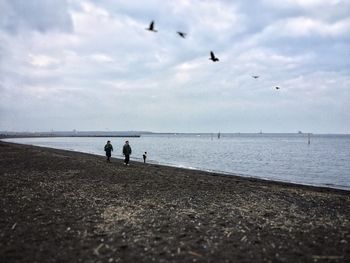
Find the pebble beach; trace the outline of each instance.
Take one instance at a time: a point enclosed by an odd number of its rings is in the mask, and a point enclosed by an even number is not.
[[[132,161],[130,166],[124,166],[122,160],[114,158],[108,164],[103,156],[19,144],[0,142],[0,262],[350,262],[350,191],[300,185],[218,174]]]

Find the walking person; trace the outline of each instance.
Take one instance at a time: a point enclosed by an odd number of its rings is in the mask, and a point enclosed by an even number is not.
[[[146,163],[147,153],[148,152],[144,152],[143,156],[143,160],[145,164]]]
[[[125,156],[124,165],[129,165],[130,156],[132,152],[132,150],[129,144],[129,141],[126,141],[123,147],[123,155]]]
[[[106,152],[107,162],[110,162],[111,152],[113,151],[113,147],[110,141],[108,139],[106,146],[105,144],[104,151]]]

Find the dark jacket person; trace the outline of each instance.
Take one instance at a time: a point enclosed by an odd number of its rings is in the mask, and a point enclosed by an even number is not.
[[[105,153],[106,151],[107,162],[110,162],[111,152],[113,151],[113,147],[110,142],[111,141],[107,141],[107,143],[104,148]]]
[[[123,147],[123,155],[125,156],[124,165],[129,165],[130,156],[132,152],[131,148],[129,144],[129,141],[126,141]]]

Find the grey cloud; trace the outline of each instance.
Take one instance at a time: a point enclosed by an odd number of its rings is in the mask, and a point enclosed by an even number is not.
[[[349,50],[348,36],[336,35],[330,37],[311,34],[305,37],[284,35],[275,27],[275,31],[266,29],[286,19],[297,17],[309,17],[330,25],[342,19],[343,13],[334,9],[327,17],[317,13],[315,7],[302,9],[294,6],[284,9],[269,5],[269,1],[255,1],[254,5],[245,1],[164,1],[152,0],[147,2],[106,0],[96,1],[0,1],[0,10],[6,10],[6,19],[0,17],[0,93],[0,129],[86,129],[127,129],[165,131],[212,131],[212,127],[228,131],[294,131],[295,127],[302,130],[343,132],[349,129],[349,114],[343,111],[350,95],[347,91],[349,80],[349,63],[344,53]],[[155,34],[143,29],[154,19],[159,32]],[[220,63],[212,63],[207,59],[212,48],[220,59]],[[177,29],[189,33],[186,39],[179,38],[176,34]],[[328,107],[332,108],[328,114],[332,125],[327,125],[328,118],[321,116]],[[251,79],[252,73],[262,76],[257,80]],[[279,85],[283,88],[277,93],[273,85]],[[224,15],[216,19],[221,13],[220,9],[225,9]],[[71,18],[74,22],[75,30],[69,31],[72,27]],[[36,17],[39,11],[44,17]]]
[[[1,0],[0,5],[0,27],[11,33],[16,33],[20,30],[24,29],[35,30],[43,33],[50,30],[65,31],[72,31],[72,23],[68,9],[68,5],[66,0],[49,0],[51,1],[43,0]]]

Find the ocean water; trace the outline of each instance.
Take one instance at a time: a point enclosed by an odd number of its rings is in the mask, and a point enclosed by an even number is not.
[[[128,138],[133,151],[131,160],[142,161],[142,153],[148,151],[148,162],[180,167],[232,174],[308,185],[322,186],[350,190],[350,135],[311,135],[311,145],[308,144],[307,134],[222,134],[220,139],[210,134],[181,134],[161,135],[143,135],[139,138]],[[81,138],[65,137],[58,138],[26,138],[6,139],[5,141],[42,146],[61,149],[104,155],[104,146],[107,140],[111,140],[114,150],[112,157],[122,158],[121,150],[126,138],[117,138],[85,137]]]

